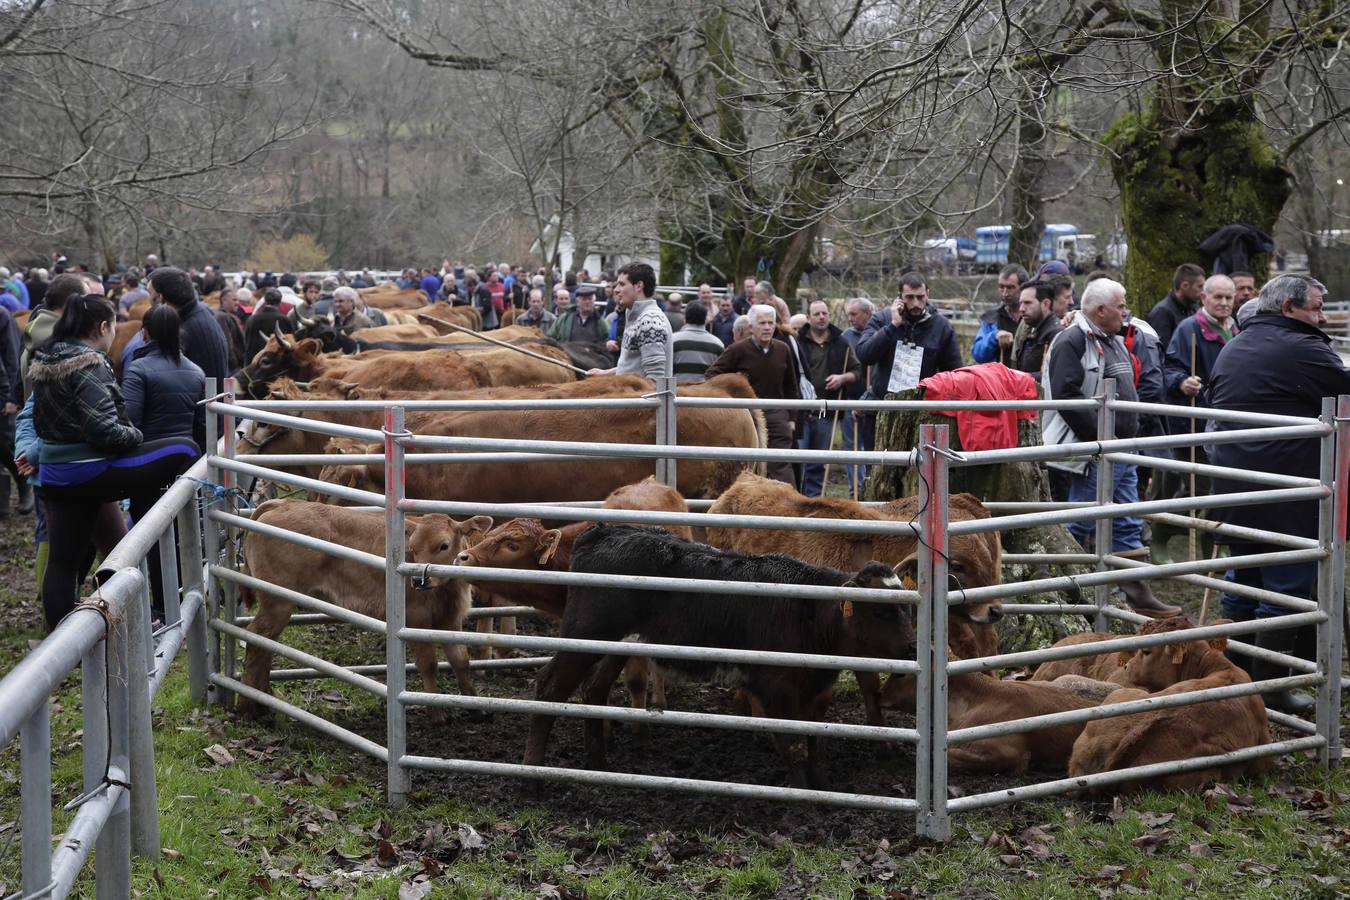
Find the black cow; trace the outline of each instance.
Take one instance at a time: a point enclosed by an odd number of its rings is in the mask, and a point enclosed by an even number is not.
[[[561,637],[588,640],[635,640],[647,643],[898,659],[912,658],[913,636],[907,613],[897,605],[839,600],[815,600],[570,586],[561,625]],[[780,555],[754,556],[717,550],[661,531],[632,526],[597,524],[576,538],[571,567],[572,572],[707,579],[760,583],[900,588],[900,582],[889,567],[873,561],[854,576]],[[731,669],[750,697],[753,711],[774,718],[817,720],[826,712],[837,670],[704,663],[661,658],[660,665],[684,672],[707,674]],[[609,690],[627,657],[560,651],[537,673],[536,699],[563,703],[598,665],[584,692],[585,703],[607,705]],[[819,761],[820,739],[775,733],[775,745],[787,759],[789,780],[796,787],[825,787]],[[526,765],[542,765],[554,716],[533,715],[524,754]],[[586,763],[593,768],[604,768],[603,722],[589,718],[585,724]]]

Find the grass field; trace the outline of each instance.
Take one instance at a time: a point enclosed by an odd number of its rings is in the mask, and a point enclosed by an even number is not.
[[[180,665],[157,698],[154,711],[163,857],[135,862],[134,885],[138,897],[329,897],[958,897],[1067,898],[1126,895],[1169,897],[1327,897],[1343,895],[1350,873],[1350,778],[1344,766],[1329,773],[1304,760],[1282,761],[1276,772],[1256,782],[1215,786],[1202,793],[1028,803],[955,819],[955,838],[943,846],[917,840],[909,818],[849,817],[801,807],[763,805],[752,812],[669,794],[656,800],[672,813],[667,828],[648,805],[625,812],[625,795],[614,796],[607,816],[559,815],[571,796],[583,800],[592,789],[571,789],[547,803],[497,790],[488,803],[473,782],[418,775],[408,807],[396,810],[383,804],[383,766],[284,720],[240,722],[218,707],[203,709],[191,704]],[[41,632],[26,569],[29,555],[21,519],[0,535],[0,669],[7,671]],[[54,805],[58,807],[80,791],[79,688],[73,678],[59,695],[52,720],[56,759]],[[18,751],[15,745],[0,753],[0,893],[17,890]],[[379,722],[381,713],[374,699],[324,681],[282,687],[292,701],[354,721]],[[373,646],[331,629],[291,629],[286,638],[302,646],[336,651],[342,661],[379,658]],[[716,810],[702,824],[694,809]],[[419,734],[430,729],[414,712]]]

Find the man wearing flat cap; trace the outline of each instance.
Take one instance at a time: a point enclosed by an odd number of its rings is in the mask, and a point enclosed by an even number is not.
[[[560,312],[555,322],[548,332],[549,336],[561,342],[581,342],[602,345],[607,337],[607,329],[595,310],[596,300],[596,286],[583,284],[577,288],[575,303]]]

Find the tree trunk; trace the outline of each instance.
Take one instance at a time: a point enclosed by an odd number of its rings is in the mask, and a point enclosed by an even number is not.
[[[950,493],[970,492],[984,502],[1050,501],[1048,482],[1043,470],[1037,463],[1023,462],[1007,464],[950,468]],[[1014,653],[1050,645],[1064,636],[1089,630],[1090,622],[1080,615],[1024,615],[1004,617],[998,626],[1001,653]],[[956,424],[952,418],[924,412],[898,411],[878,415],[875,449],[880,451],[909,449],[917,447],[920,424]],[[1083,549],[1063,525],[1053,524],[1000,533],[1005,553],[1083,553]],[[883,501],[919,493],[918,468],[897,466],[872,467],[862,492],[865,500]],[[1020,564],[1004,565],[1003,581],[1013,583],[1051,576],[1087,574],[1091,568],[1078,565],[1030,565]],[[1009,602],[1026,603],[1089,603],[1079,590],[1025,596]],[[1041,432],[1036,419],[1019,421],[1019,446],[1040,446]],[[922,400],[922,389],[886,395],[886,400]],[[951,449],[959,451],[961,442],[955,426],[949,430]]]
[[[1009,262],[1020,264],[1033,274],[1038,268],[1041,240],[1045,226],[1044,195],[1044,179],[1047,168],[1047,134],[1042,120],[1047,103],[1045,96],[1029,97],[1019,103],[1018,144],[1009,183],[1011,223],[1009,242]]]
[[[1212,103],[1205,116],[1188,128],[1169,127],[1159,100],[1143,113],[1129,113],[1116,121],[1103,138],[1112,152],[1111,167],[1120,193],[1122,215],[1128,242],[1125,281],[1133,310],[1143,315],[1171,289],[1173,270],[1182,263],[1195,263],[1209,271],[1213,262],[1198,251],[1197,244],[1223,224],[1246,223],[1271,233],[1291,190],[1289,171],[1278,159],[1262,124],[1243,112],[1241,103]],[[1250,259],[1249,269],[1264,274],[1269,259],[1263,254]]]

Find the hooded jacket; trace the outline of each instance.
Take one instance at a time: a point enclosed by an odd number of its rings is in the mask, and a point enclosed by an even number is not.
[[[1115,378],[1117,399],[1135,402],[1138,398],[1134,378],[1134,363],[1120,335],[1107,335],[1079,310],[1070,324],[1051,343],[1049,359],[1042,385],[1047,400],[1094,398],[1100,394],[1105,378]],[[1043,418],[1043,445],[1056,445],[1096,441],[1098,437],[1096,412],[1085,410],[1045,410]],[[1138,417],[1135,413],[1118,411],[1115,418],[1115,436],[1121,438],[1135,437],[1138,427]],[[1086,472],[1089,459],[1085,456],[1080,458],[1048,461],[1047,466],[1079,474]]]
[[[886,396],[897,345],[903,341],[919,346],[923,351],[920,380],[942,371],[948,371],[960,368],[963,364],[955,333],[949,322],[930,304],[918,320],[905,319],[899,327],[893,324],[889,307],[876,311],[857,344],[856,353],[861,363],[872,367],[870,390],[873,397],[880,399]]]
[[[49,344],[35,353],[30,372],[34,388],[34,420],[38,435],[43,441],[41,463],[70,462],[110,458],[138,446],[142,441],[142,434],[131,422],[107,355],[79,341],[65,340]]]

